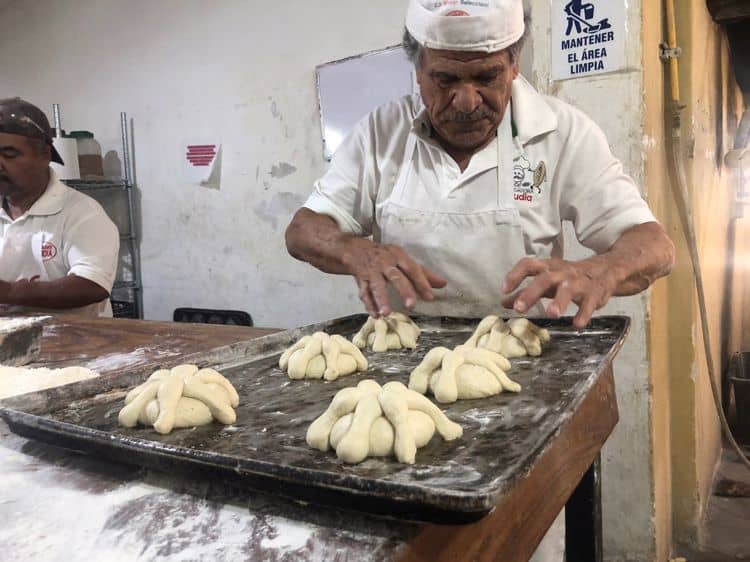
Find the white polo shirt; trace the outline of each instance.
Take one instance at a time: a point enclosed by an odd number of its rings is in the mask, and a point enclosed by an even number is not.
[[[597,253],[606,252],[626,229],[655,219],[632,179],[624,173],[621,163],[612,155],[605,136],[598,126],[582,112],[557,99],[541,95],[520,75],[513,83],[511,104],[514,130],[514,201],[519,210],[526,255],[542,258],[562,257],[562,221],[571,221],[580,242]],[[416,149],[407,165],[412,167],[405,193],[407,206],[449,213],[472,213],[494,208],[497,202],[497,139],[473,156],[466,170],[462,172],[454,160],[431,137],[430,126],[420,96],[414,94],[384,105],[363,119],[340,145],[326,174],[316,182],[305,207],[334,218],[343,231],[379,239],[379,218],[383,204],[389,197],[402,165],[408,135],[417,135]]]
[[[50,168],[50,180],[45,192],[24,215],[13,221],[0,205],[0,279],[10,282],[39,276],[39,281],[52,281],[73,274],[94,282],[110,292],[115,279],[119,252],[119,232],[98,202],[86,195],[68,187],[59,181],[54,171]],[[113,316],[109,298],[98,303],[64,311],[93,316]],[[19,311],[22,307],[13,307],[11,311]]]

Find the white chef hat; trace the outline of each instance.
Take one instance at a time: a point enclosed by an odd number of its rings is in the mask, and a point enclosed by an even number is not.
[[[426,48],[445,50],[494,52],[505,49],[519,40],[524,32],[524,20],[522,0],[409,0],[405,25],[407,29],[417,42]]]

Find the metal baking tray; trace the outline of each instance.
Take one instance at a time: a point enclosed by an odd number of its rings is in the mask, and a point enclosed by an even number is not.
[[[310,423],[327,408],[331,398],[339,390],[366,378],[407,382],[409,374],[428,350],[437,345],[452,347],[466,341],[478,321],[469,319],[414,317],[423,330],[416,349],[375,354],[366,352],[370,365],[368,371],[329,382],[314,380],[294,381],[276,367],[280,353],[300,336],[320,330],[351,337],[367,318],[363,314],[291,330],[181,358],[163,366],[187,362],[219,368],[233,383],[241,396],[237,422],[231,426],[215,424],[160,435],[150,428],[125,429],[116,424],[126,391],[151,374],[142,370],[98,378],[0,401],[0,413],[14,433],[113,460],[200,478],[211,478],[304,501],[415,520],[457,524],[476,520],[490,511],[515,480],[522,477],[620,349],[629,327],[628,317],[597,317],[585,331],[573,329],[569,319],[535,321],[550,330],[552,338],[541,357],[513,359],[509,375],[523,386],[522,392],[440,406],[450,418],[463,426],[464,436],[449,443],[438,436],[417,452],[416,465],[400,464],[393,458],[369,459],[359,465],[348,465],[338,460],[333,452],[322,453],[306,446],[305,433]]]

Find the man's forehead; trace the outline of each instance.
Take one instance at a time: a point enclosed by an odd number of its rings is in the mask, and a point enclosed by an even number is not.
[[[0,132],[0,150],[4,149],[13,148],[21,149],[30,146],[30,139],[26,136],[9,133]]]
[[[490,53],[459,51],[452,51],[429,49],[425,48],[424,51],[423,63],[431,65],[441,65],[472,68],[489,68],[501,65],[507,65],[510,61],[507,51],[503,51]]]

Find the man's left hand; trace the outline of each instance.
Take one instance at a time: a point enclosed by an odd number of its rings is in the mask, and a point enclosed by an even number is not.
[[[586,260],[575,262],[558,259],[544,259],[522,258],[506,276],[502,289],[503,293],[513,293],[527,277],[534,279],[521,290],[505,298],[501,303],[507,308],[511,308],[521,314],[525,313],[542,298],[552,298],[546,309],[547,315],[552,318],[558,318],[563,315],[572,301],[580,307],[573,321],[575,327],[581,329],[588,324],[594,312],[606,304],[615,293],[618,285],[617,269],[606,265],[601,257],[597,256]]]
[[[557,318],[564,314],[572,301],[580,307],[573,321],[575,327],[581,329],[588,324],[594,312],[606,304],[612,296],[622,296],[633,295],[644,290],[657,278],[667,275],[674,265],[675,251],[673,244],[662,227],[657,222],[648,222],[630,228],[623,232],[607,252],[576,262],[559,259],[544,259],[522,258],[506,276],[502,289],[505,294],[513,293],[527,277],[533,278],[530,284],[502,301],[502,305],[524,314],[543,297],[553,298],[546,311],[549,317]]]

